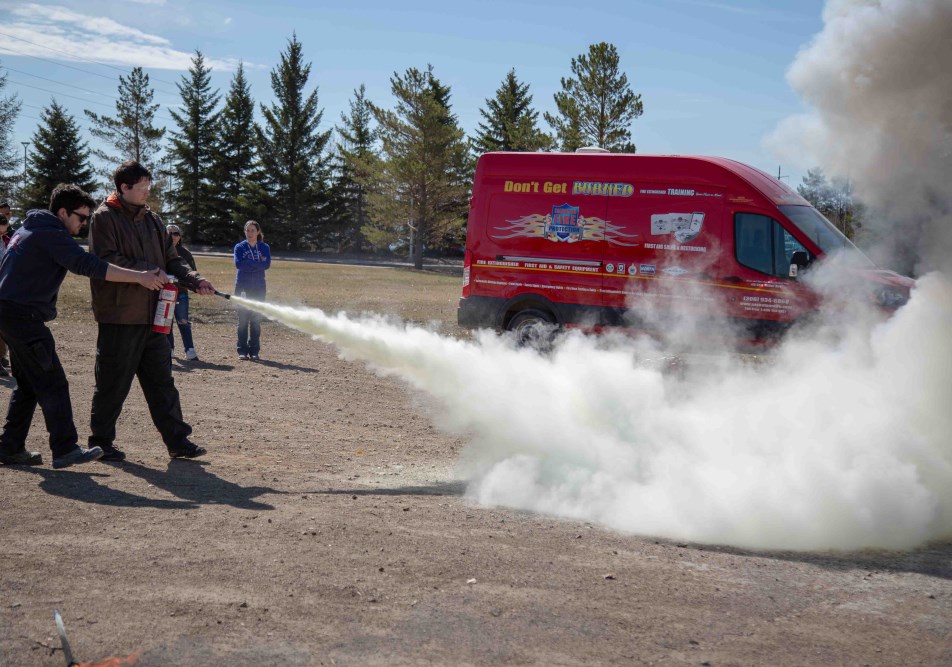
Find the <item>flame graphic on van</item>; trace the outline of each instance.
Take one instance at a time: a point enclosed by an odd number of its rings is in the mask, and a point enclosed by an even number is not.
[[[573,243],[579,241],[605,241],[613,245],[631,247],[641,245],[637,242],[631,242],[640,235],[624,233],[621,227],[600,218],[578,215],[574,226],[578,231],[561,228],[557,225],[553,225],[551,214],[530,214],[517,219],[505,221],[510,225],[503,227],[495,227],[501,234],[491,236],[495,239],[534,238],[545,238],[551,241]],[[559,235],[559,231],[568,232]]]

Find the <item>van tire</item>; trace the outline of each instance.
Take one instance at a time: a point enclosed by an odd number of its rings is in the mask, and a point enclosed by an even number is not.
[[[518,311],[508,322],[506,330],[514,333],[517,344],[521,347],[530,347],[542,351],[550,349],[558,329],[554,316],[545,311],[533,308]]]

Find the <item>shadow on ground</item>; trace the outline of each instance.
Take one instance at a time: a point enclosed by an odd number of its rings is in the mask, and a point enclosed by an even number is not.
[[[39,487],[48,494],[88,503],[120,507],[142,507],[160,509],[193,509],[198,507],[197,503],[189,501],[159,499],[151,498],[101,485],[96,479],[109,478],[113,475],[88,471],[89,466],[73,470],[57,470],[35,467],[18,467],[22,471],[37,475],[41,479]]]
[[[766,551],[750,550],[727,546],[713,546],[664,540],[654,540],[658,543],[668,543],[680,548],[729,554],[747,558],[766,558],[794,562],[800,562],[836,571],[862,570],[868,572],[870,576],[876,572],[898,572],[913,573],[945,579],[952,579],[952,540],[932,543],[909,551],[890,551],[878,549],[851,551],[808,552]]]
[[[317,373],[318,369],[312,367],[308,367],[274,361],[266,359],[260,359],[256,361],[247,361],[246,363],[282,370],[300,371],[306,373]]]
[[[167,470],[163,471],[127,461],[119,464],[117,468],[141,479],[183,500],[200,505],[220,504],[243,509],[268,510],[275,509],[272,505],[255,500],[258,496],[287,493],[268,487],[245,487],[217,476],[206,469],[207,463],[199,461],[186,461],[174,459],[169,461]]]
[[[322,491],[308,491],[302,492],[323,495],[383,496],[463,496],[466,486],[466,481],[452,481],[422,486],[406,486],[393,488],[329,489]]]
[[[241,509],[268,510],[275,509],[272,505],[256,500],[261,495],[282,495],[288,493],[268,487],[245,487],[220,477],[206,470],[206,462],[171,460],[166,471],[158,470],[130,462],[111,464],[115,472],[110,474],[95,472],[96,464],[69,470],[56,470],[38,467],[18,466],[19,470],[39,476],[41,480],[39,486],[45,493],[88,503],[125,507],[144,507],[162,509],[193,509],[203,505],[227,505]],[[107,479],[122,471],[139,478],[179,499],[157,499],[105,486],[96,480]]]
[[[184,361],[173,357],[173,361],[177,363],[173,365],[173,370],[181,372],[191,372],[197,370],[230,371],[234,370],[235,366],[230,364],[217,364],[210,362],[204,361],[200,359],[191,361]]]

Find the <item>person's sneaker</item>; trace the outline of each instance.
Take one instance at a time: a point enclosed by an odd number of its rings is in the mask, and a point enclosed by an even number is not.
[[[194,444],[189,441],[185,441],[183,444],[175,448],[168,448],[168,451],[171,458],[188,458],[190,459],[199,457],[206,454],[207,450]]]
[[[59,457],[54,457],[52,464],[53,468],[60,469],[97,460],[103,457],[104,452],[101,448],[97,446],[87,449],[77,446],[75,449]]]
[[[260,361],[260,356],[257,354],[252,354],[250,355],[249,356],[250,360],[255,361]]]
[[[196,350],[193,348],[188,348],[186,351],[186,359],[193,361],[198,360],[198,356]]]
[[[239,354],[238,356],[239,360],[249,360],[249,355],[245,354]]]
[[[99,460],[104,461],[109,461],[120,462],[125,460],[126,455],[123,451],[110,444],[105,444],[95,448],[101,450],[103,453]]]
[[[40,453],[28,451],[24,449],[12,454],[0,453],[0,463],[7,465],[37,465],[42,464],[42,457]]]

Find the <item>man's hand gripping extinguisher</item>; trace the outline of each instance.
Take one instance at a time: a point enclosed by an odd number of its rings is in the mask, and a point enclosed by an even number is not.
[[[171,332],[171,327],[174,316],[174,311],[178,295],[178,289],[176,284],[171,279],[163,285],[159,293],[159,297],[152,327],[152,331],[159,333],[167,334]]]

